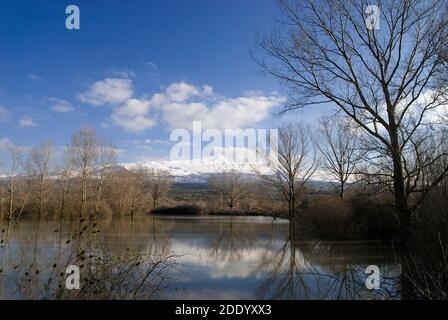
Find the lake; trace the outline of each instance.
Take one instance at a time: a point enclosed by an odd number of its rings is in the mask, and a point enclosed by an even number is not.
[[[288,221],[263,217],[204,216],[197,217],[179,216],[149,216],[102,220],[92,227],[93,232],[88,235],[89,241],[83,240],[84,247],[104,253],[105,248],[111,253],[130,252],[152,257],[170,257],[171,262],[158,272],[159,289],[153,298],[158,299],[400,299],[399,277],[400,269],[393,247],[377,242],[345,242],[299,241],[291,234]],[[22,274],[22,284],[30,274],[45,275],[67,258],[67,248],[72,245],[74,235],[85,232],[76,221],[43,220],[38,223],[32,220],[21,220],[14,222],[1,222],[0,270],[0,298],[5,299],[29,298],[22,288],[17,289],[18,278]],[[370,290],[366,289],[366,268],[370,265],[378,266],[380,273],[380,288]],[[44,293],[38,293],[32,298],[42,298]],[[26,281],[33,284],[34,278]],[[128,273],[135,269],[127,269]]]

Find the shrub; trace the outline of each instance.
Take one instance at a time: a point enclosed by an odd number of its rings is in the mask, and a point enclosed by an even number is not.
[[[335,239],[350,238],[351,232],[350,228],[353,214],[351,207],[341,199],[333,197],[320,197],[313,199],[302,212],[299,219],[299,229],[307,235]]]
[[[337,240],[364,239],[377,239],[388,240],[398,233],[398,228],[392,208],[383,205],[378,201],[359,195],[344,200],[333,196],[322,196],[311,199],[309,203],[302,211],[298,224],[299,233],[308,237],[314,237]]]
[[[400,232],[396,217],[396,214],[393,206],[384,203],[379,199],[371,198],[361,194],[357,194],[347,200],[353,211],[353,228],[356,229],[357,238],[368,239],[375,239],[390,240],[397,236]]]

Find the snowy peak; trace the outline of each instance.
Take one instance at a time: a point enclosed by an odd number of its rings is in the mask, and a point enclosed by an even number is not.
[[[122,164],[125,168],[130,169],[139,166],[146,168],[149,168],[166,171],[174,176],[185,176],[209,174],[224,172],[231,172],[235,171],[247,174],[253,174],[255,169],[257,170],[266,171],[266,168],[260,165],[247,163],[248,162],[237,162],[222,156],[213,156],[198,160],[171,160],[151,161],[136,163]]]

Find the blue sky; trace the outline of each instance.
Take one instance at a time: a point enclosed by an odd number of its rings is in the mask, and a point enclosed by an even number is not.
[[[254,48],[255,31],[265,32],[271,28],[277,9],[274,1],[268,0],[174,0],[164,1],[158,0],[106,1],[102,0],[74,1],[48,0],[30,1],[0,0],[0,149],[9,143],[26,148],[44,139],[52,139],[59,148],[68,143],[72,132],[82,126],[92,126],[101,134],[111,139],[120,150],[120,162],[146,158],[168,158],[170,130],[177,127],[187,127],[192,120],[202,120],[206,127],[221,129],[228,127],[272,127],[284,119],[274,119],[270,114],[282,103],[284,94],[276,80],[260,74],[260,68],[250,59],[249,50]],[[81,30],[67,30],[65,9],[70,3],[80,7]]]

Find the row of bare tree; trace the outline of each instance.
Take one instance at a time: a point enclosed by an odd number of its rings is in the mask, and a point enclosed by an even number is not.
[[[83,128],[72,135],[71,143],[58,155],[51,141],[44,141],[33,147],[26,155],[17,147],[8,145],[9,161],[5,165],[7,174],[0,182],[0,216],[9,219],[19,218],[24,213],[35,215],[40,218],[42,214],[63,217],[68,214],[72,217],[95,217],[102,213],[127,214],[133,215],[137,213],[148,211],[159,205],[160,201],[164,199],[171,186],[171,178],[166,172],[137,166],[129,169],[116,165],[117,157],[117,149],[106,139],[97,135],[92,128]]]
[[[18,148],[10,147],[10,164],[8,176],[1,181],[1,215],[10,219],[19,217],[25,212],[34,214],[39,218],[42,213],[63,216],[95,217],[102,213],[134,215],[157,207],[166,197],[173,181],[166,172],[139,167],[128,169],[116,165],[117,150],[107,139],[97,136],[93,129],[84,128],[73,134],[71,144],[64,149],[56,165],[55,149],[50,141],[43,142],[34,147],[25,159]],[[312,177],[325,177],[338,182],[338,196],[343,200],[348,184],[358,191],[365,189],[372,193],[393,194],[393,182],[389,173],[393,167],[387,157],[377,157],[377,149],[372,151],[369,138],[347,117],[336,116],[326,119],[322,118],[315,127],[304,127],[299,124],[285,126],[280,129],[278,145],[270,147],[277,149],[278,159],[265,157],[265,162],[269,170],[268,174],[257,172],[259,180],[248,180],[239,172],[225,172],[211,176],[209,180],[210,185],[230,210],[251,199],[260,198],[260,193],[274,201],[280,200],[287,204],[289,217],[292,221],[298,217],[297,210],[303,203],[306,195],[307,184]],[[446,132],[439,137],[423,135],[419,148],[414,151],[418,158],[407,157],[406,168],[418,168],[406,171],[410,195],[416,188],[425,189],[445,166],[445,162],[439,160],[439,155],[448,150]],[[422,197],[414,197],[408,200],[417,205]],[[423,168],[419,168],[423,164],[428,164]]]
[[[287,212],[292,221],[300,216],[298,210],[307,198],[308,184],[312,178],[337,182],[337,196],[343,200],[349,185],[352,192],[378,196],[384,198],[383,204],[395,205],[394,201],[386,202],[394,195],[393,172],[393,164],[389,156],[373,146],[371,139],[348,117],[335,115],[329,118],[320,118],[316,126],[304,126],[300,124],[289,124],[279,129],[278,143],[268,147],[277,152],[277,157],[264,157],[266,168],[261,169],[253,167],[259,177],[258,182],[250,179],[237,172],[225,172],[210,177],[209,183],[230,210],[264,190],[267,197],[287,204]],[[448,158],[440,156],[448,153],[448,138],[446,129],[437,135],[427,133],[429,129],[421,130],[419,141],[415,137],[412,150],[403,150],[404,172],[406,187],[406,200],[412,208],[418,207],[427,191],[436,188],[435,182],[446,169]]]
[[[279,132],[279,139],[278,144],[271,143],[269,148],[277,151],[277,157],[262,156],[264,165],[261,171],[257,165],[252,170],[261,179],[255,180],[244,177],[241,172],[223,172],[209,177],[209,184],[222,199],[226,207],[231,210],[246,200],[255,196],[264,190],[271,199],[285,201],[288,205],[289,218],[294,219],[296,210],[305,194],[306,184],[315,174],[318,169],[324,172],[330,179],[339,183],[339,197],[344,198],[347,181],[355,175],[357,167],[365,154],[361,146],[361,140],[356,136],[357,132],[346,119],[338,117],[331,119],[321,118],[317,126],[306,128],[299,124],[292,124],[282,127]]]

